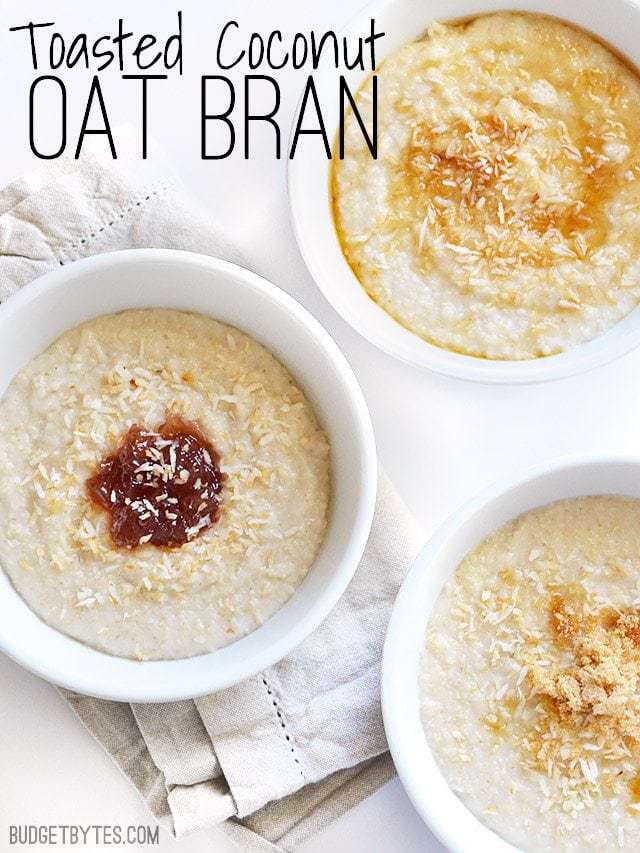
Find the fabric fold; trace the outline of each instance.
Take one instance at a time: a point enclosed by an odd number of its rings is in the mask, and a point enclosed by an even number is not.
[[[158,769],[162,771],[167,785],[191,785],[217,778],[222,775],[219,763],[215,754],[211,740],[192,701],[181,701],[176,703],[136,704],[131,705],[132,712],[152,758]]]

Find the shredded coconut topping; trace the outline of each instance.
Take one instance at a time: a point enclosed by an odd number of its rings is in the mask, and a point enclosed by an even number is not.
[[[640,301],[638,232],[640,216],[640,83],[636,72],[590,35],[553,19],[519,13],[500,13],[453,24],[432,24],[424,39],[401,47],[378,70],[379,155],[374,161],[366,148],[356,117],[350,112],[346,124],[346,157],[334,161],[333,194],[337,231],[345,256],[370,296],[404,326],[434,344],[483,358],[520,359],[546,356],[595,337],[631,311]],[[358,109],[370,125],[375,117],[367,80],[358,96]]]

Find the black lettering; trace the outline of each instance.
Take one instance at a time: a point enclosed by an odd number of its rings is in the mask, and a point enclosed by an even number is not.
[[[230,63],[224,63],[221,57],[221,53],[223,41],[225,39],[227,31],[232,26],[239,30],[239,25],[237,21],[231,20],[224,25],[217,43],[216,57],[217,65],[222,69],[227,70],[232,68],[242,61],[245,54],[244,48],[238,55],[234,61]]]
[[[228,78],[217,75],[206,75],[201,78],[201,158],[205,160],[213,159],[214,160],[224,159],[232,153],[235,145],[235,129],[233,123],[228,117],[234,108],[235,102],[235,91],[232,83]],[[208,154],[206,142],[207,124],[209,120],[223,121],[229,129],[230,142],[227,151],[223,154]],[[228,109],[221,113],[211,114],[207,113],[207,83],[212,80],[216,80],[223,81],[228,87],[230,96]]]
[[[265,121],[272,125],[275,130],[276,138],[276,159],[280,159],[281,155],[281,145],[280,128],[274,117],[278,111],[280,106],[280,90],[278,84],[273,78],[262,75],[245,75],[244,92],[245,101],[244,124],[244,158],[249,160],[249,121]],[[250,82],[261,80],[271,83],[275,93],[275,105],[269,113],[253,115],[250,111]]]
[[[164,74],[158,75],[123,75],[122,80],[142,80],[142,159],[147,160],[147,145],[148,109],[147,111],[148,97],[147,88],[148,80],[152,79],[156,80],[167,79],[168,75]]]
[[[105,104],[100,85],[98,76],[94,75],[92,81],[85,111],[81,127],[75,154],[75,159],[79,159],[85,135],[105,135],[108,141],[113,159],[117,159],[117,155],[109,123]],[[103,128],[87,128],[88,123],[93,103],[94,97],[97,97],[103,123]]]
[[[318,97],[314,82],[313,77],[309,76],[306,83],[301,102],[294,130],[290,154],[290,160],[294,157],[300,135],[321,135],[323,142],[327,158],[332,158],[330,145],[326,130]],[[302,125],[310,96],[312,100],[318,120],[319,128],[302,128]]]
[[[27,29],[29,32],[32,60],[34,70],[38,70],[37,60],[37,56],[35,40],[35,29],[37,28],[54,26],[54,22],[50,22],[35,24],[37,23],[30,22],[29,24],[20,26],[12,27],[8,28],[10,32],[15,32]]]
[[[294,68],[297,69],[301,68],[306,62],[308,54],[308,46],[306,38],[303,34],[298,32],[294,36],[292,48],[292,63]],[[302,44],[302,58],[299,57],[299,50],[298,46]]]
[[[153,66],[162,56],[162,52],[158,51],[150,61],[146,64],[142,63],[141,55],[142,53],[152,47],[157,41],[156,36],[149,34],[141,36],[141,37],[133,53],[136,59],[137,65],[141,70],[145,70]]]
[[[118,34],[113,37],[113,44],[117,47],[118,55],[119,68],[122,73],[124,70],[124,57],[123,44],[125,40],[133,36],[133,32],[124,32],[124,22],[122,18],[119,18],[118,23]]]
[[[178,32],[170,37],[166,43],[164,51],[164,64],[166,69],[169,70],[177,65],[179,68],[179,75],[182,76],[183,72],[182,36],[182,12],[178,10]],[[176,56],[170,61],[170,48],[175,43],[176,45]]]
[[[347,108],[346,100],[351,108],[373,159],[377,159],[378,134],[377,121],[377,75],[372,76],[372,106],[373,124],[372,133],[370,137],[355,100],[344,77],[340,75],[340,120],[339,143],[339,158],[343,161],[345,153],[345,112]]]
[[[65,52],[65,44],[63,36],[59,33],[56,32],[52,35],[49,50],[49,63],[52,70],[56,70],[62,66],[64,62]],[[59,57],[56,58],[55,53],[56,45],[59,45]]]
[[[311,49],[312,65],[313,69],[317,69],[319,65],[326,43],[330,40],[333,51],[333,62],[336,68],[339,68],[340,61],[338,39],[335,32],[331,31],[325,32],[317,43],[315,34],[312,30],[311,37]]]
[[[264,57],[265,49],[263,39],[258,33],[254,32],[251,36],[249,42],[249,66],[251,69],[255,69],[259,67]],[[255,56],[254,45],[257,45],[257,59]]]
[[[115,55],[113,51],[109,48],[103,50],[99,47],[103,41],[110,42],[110,37],[105,35],[98,38],[94,43],[92,49],[92,54],[95,59],[99,60],[106,56],[106,58],[103,63],[98,66],[97,70],[101,71],[108,67],[113,62]]]
[[[349,60],[349,42],[347,37],[343,37],[343,55],[345,67],[349,70],[353,70],[357,68],[364,70],[363,47],[362,40],[358,39],[357,43],[358,47],[356,55],[353,60]]]
[[[66,90],[63,82],[58,77],[52,76],[42,76],[35,79],[30,87],[29,100],[29,140],[32,153],[38,158],[48,160],[55,159],[61,155],[65,149],[66,145],[67,115],[67,107]],[[58,84],[61,92],[61,140],[59,148],[55,153],[49,154],[45,154],[37,150],[35,143],[35,121],[34,96],[36,88],[41,82],[46,80],[50,80]]]
[[[282,34],[280,30],[274,30],[269,34],[267,45],[267,63],[272,69],[277,70],[283,68],[287,63],[289,56],[288,52],[285,52],[281,62],[279,64],[274,61],[272,54],[273,41],[277,39],[281,46],[283,41]]]
[[[370,63],[369,67],[371,71],[376,71],[376,56],[375,52],[376,48],[376,41],[386,35],[384,31],[377,32],[375,28],[375,20],[372,18],[370,22],[370,35],[364,39],[364,43],[370,46]]]
[[[67,56],[67,67],[72,68],[84,58],[85,69],[89,69],[89,60],[87,44],[87,38],[86,34],[78,34],[73,40],[69,48]]]

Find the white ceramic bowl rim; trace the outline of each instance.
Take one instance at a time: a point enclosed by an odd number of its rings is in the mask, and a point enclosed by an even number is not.
[[[449,517],[421,551],[403,584],[395,604],[384,645],[382,669],[382,704],[385,729],[392,756],[401,781],[418,813],[447,848],[454,853],[517,853],[517,848],[500,838],[473,815],[451,790],[435,760],[424,734],[420,717],[418,676],[420,658],[429,616],[442,587],[465,554],[487,535],[507,521],[536,506],[542,506],[559,499],[598,494],[620,494],[640,498],[640,457],[593,453],[562,457],[531,468],[518,476],[504,479],[484,490]]]
[[[329,188],[330,166],[321,144],[315,146],[307,141],[288,164],[288,184],[291,218],[301,253],[313,277],[329,303],[352,327],[373,344],[393,356],[418,367],[460,379],[490,383],[520,384],[553,380],[595,368],[627,353],[640,344],[640,307],[636,309],[600,337],[559,354],[539,359],[518,361],[498,361],[476,358],[446,350],[426,342],[404,328],[368,297],[343,256],[333,223]],[[640,7],[632,0],[579,0],[428,0],[384,0],[366,6],[345,29],[344,35],[356,37],[367,31],[369,19],[373,18],[386,35],[379,42],[379,62],[401,45],[421,37],[430,21],[461,18],[505,10],[537,12],[570,21],[603,39],[640,68]],[[315,78],[330,140],[337,134],[339,115],[335,69],[323,69],[316,74]],[[369,73],[355,70],[344,75],[354,91]]]
[[[368,537],[375,505],[377,468],[373,430],[364,397],[344,356],[322,326],[293,298],[258,275],[236,265],[211,257],[182,251],[143,249],[96,255],[48,273],[16,293],[0,306],[0,338],[10,355],[22,345],[17,328],[36,341],[28,344],[24,364],[64,331],[89,318],[132,308],[165,307],[208,314],[243,329],[263,342],[296,376],[307,362],[317,382],[300,381],[327,430],[350,430],[342,452],[353,455],[352,487],[340,482],[346,475],[332,469],[339,500],[349,511],[349,522],[332,518],[320,553],[307,578],[287,604],[257,630],[216,652],[180,660],[140,662],[106,655],[72,639],[45,624],[32,613],[0,569],[0,650],[35,674],[78,693],[122,701],[171,701],[210,693],[245,679],[283,658],[320,624],[340,598],[355,571]],[[336,529],[334,551],[325,553],[325,543]],[[113,291],[86,283],[87,277],[113,286]],[[325,415],[332,410],[338,422],[327,426]],[[0,385],[0,397],[14,371]],[[322,563],[322,578],[313,572]],[[146,274],[151,281],[137,286]],[[24,640],[25,632],[39,641]],[[318,397],[321,384],[326,401]],[[267,335],[266,326],[269,321],[274,327]],[[354,497],[343,497],[351,487]],[[293,342],[299,351],[293,360]],[[13,344],[5,341],[13,334]]]

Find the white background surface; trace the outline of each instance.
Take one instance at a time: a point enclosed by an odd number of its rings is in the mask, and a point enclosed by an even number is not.
[[[0,1],[0,126],[2,130],[1,185],[38,163],[28,149],[28,89],[33,77],[25,34],[8,34],[8,26],[51,19],[65,35],[87,30],[95,35],[112,31],[122,13],[131,30],[173,32],[177,7],[184,12],[185,78],[150,89],[150,132],[160,141],[189,188],[199,196],[249,258],[254,269],[294,295],[321,320],[348,357],[364,389],[372,413],[381,461],[427,533],[462,501],[498,477],[550,457],[583,450],[636,451],[640,446],[640,352],[590,374],[545,386],[510,388],[472,385],[423,374],[380,353],[351,330],[326,303],[305,270],[294,241],[288,217],[284,160],[275,161],[272,133],[256,133],[249,162],[239,154],[220,162],[199,160],[199,75],[217,72],[213,56],[216,36],[224,21],[236,17],[245,39],[253,32],[339,29],[363,6],[362,0],[215,0],[184,0],[180,5],[159,0],[137,0],[136,4],[53,0]],[[53,689],[0,656],[0,769],[3,783],[0,801],[0,852],[8,848],[6,829],[9,823],[152,823],[132,788],[83,729]],[[442,850],[416,816],[396,780],[303,846],[296,853],[319,853],[329,848],[337,853],[409,853]],[[139,84],[120,82],[115,74],[105,74],[105,96],[112,124],[139,121]],[[164,834],[161,851],[226,853],[231,848],[219,832],[211,831],[177,842]],[[73,150],[88,88],[87,74],[77,70],[64,76],[69,85],[69,147]],[[280,116],[284,146],[293,109],[304,82],[304,71],[277,72],[283,93]],[[59,116],[51,109],[38,120],[45,136],[54,131]],[[246,69],[240,68],[231,74],[237,81]],[[300,144],[319,144],[309,138]]]

